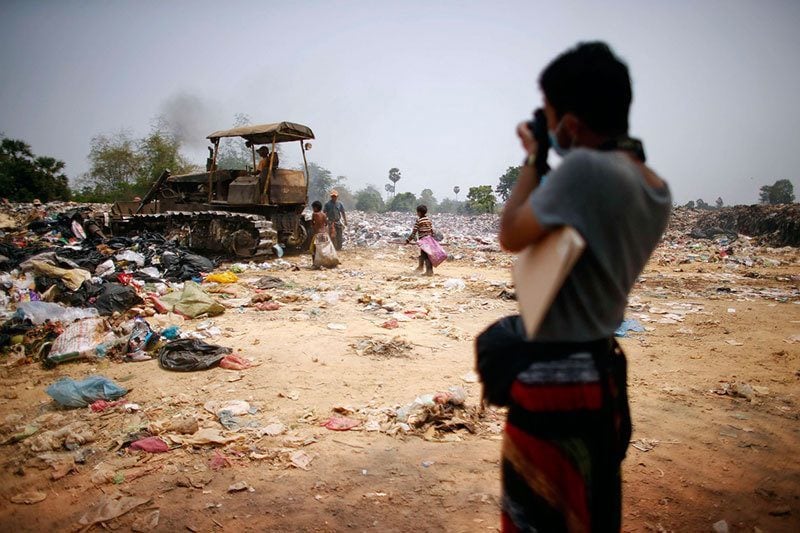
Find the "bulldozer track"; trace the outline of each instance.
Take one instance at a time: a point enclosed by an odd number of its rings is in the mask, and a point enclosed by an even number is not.
[[[179,236],[190,249],[229,253],[241,257],[254,257],[271,255],[278,238],[271,221],[260,215],[222,211],[167,211],[163,213],[131,215],[124,222],[126,226],[158,231],[166,236]]]

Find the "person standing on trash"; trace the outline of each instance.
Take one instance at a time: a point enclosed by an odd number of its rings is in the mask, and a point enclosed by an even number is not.
[[[348,225],[345,210],[342,204],[338,200],[338,191],[332,190],[330,194],[330,200],[324,205],[324,212],[327,218],[334,244],[335,249],[339,252],[342,248],[344,226]]]
[[[427,206],[423,205],[418,205],[416,209],[418,218],[416,220],[411,233],[405,242],[409,244],[414,237],[418,240],[428,236],[433,236],[433,229],[431,220],[427,215]],[[423,273],[423,265],[424,267],[424,276],[433,276],[433,266],[431,260],[426,252],[420,248],[420,254],[418,260],[418,265],[414,272]]]
[[[508,412],[502,451],[502,523],[504,531],[618,531],[621,526],[621,467],[631,433],[627,396],[626,362],[612,335],[622,321],[629,292],[666,229],[672,199],[667,183],[646,165],[642,143],[628,136],[628,117],[632,94],[628,68],[604,42],[582,43],[555,58],[538,78],[545,105],[536,120],[516,127],[526,158],[500,220],[499,242],[507,251],[520,252],[563,225],[577,229],[587,246],[554,299],[532,341],[515,344],[528,358],[508,389]],[[560,165],[548,173],[546,158],[550,144],[563,158]],[[506,361],[514,354],[502,353]]]

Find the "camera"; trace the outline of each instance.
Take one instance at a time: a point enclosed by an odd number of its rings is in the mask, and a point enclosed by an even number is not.
[[[548,153],[551,146],[548,130],[547,120],[542,108],[539,108],[534,111],[532,120],[525,122],[537,143],[536,164],[537,173],[542,177],[549,172],[550,168],[547,162]]]
[[[534,111],[532,120],[528,121],[526,124],[539,146],[545,145],[549,150],[550,146],[550,141],[548,131],[547,119],[542,108],[539,108]]]

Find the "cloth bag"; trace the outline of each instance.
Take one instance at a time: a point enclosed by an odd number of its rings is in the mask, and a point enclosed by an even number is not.
[[[433,267],[436,267],[447,259],[447,254],[445,251],[433,236],[426,236],[418,240],[418,244],[421,250],[427,254],[431,262]]]

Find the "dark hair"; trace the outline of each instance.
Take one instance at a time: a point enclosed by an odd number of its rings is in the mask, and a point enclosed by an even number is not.
[[[428,209],[426,205],[422,204],[416,207],[416,209],[417,213],[423,216],[427,214]]]
[[[548,65],[540,75],[539,83],[544,95],[554,108],[559,118],[570,112],[576,115],[590,128],[600,135],[617,136],[628,134],[628,115],[632,97],[631,84],[627,66],[614,54],[607,44],[600,42],[581,43],[561,54]]]
[[[322,205],[320,201],[314,201],[312,204],[312,209],[319,211],[322,209]]]

